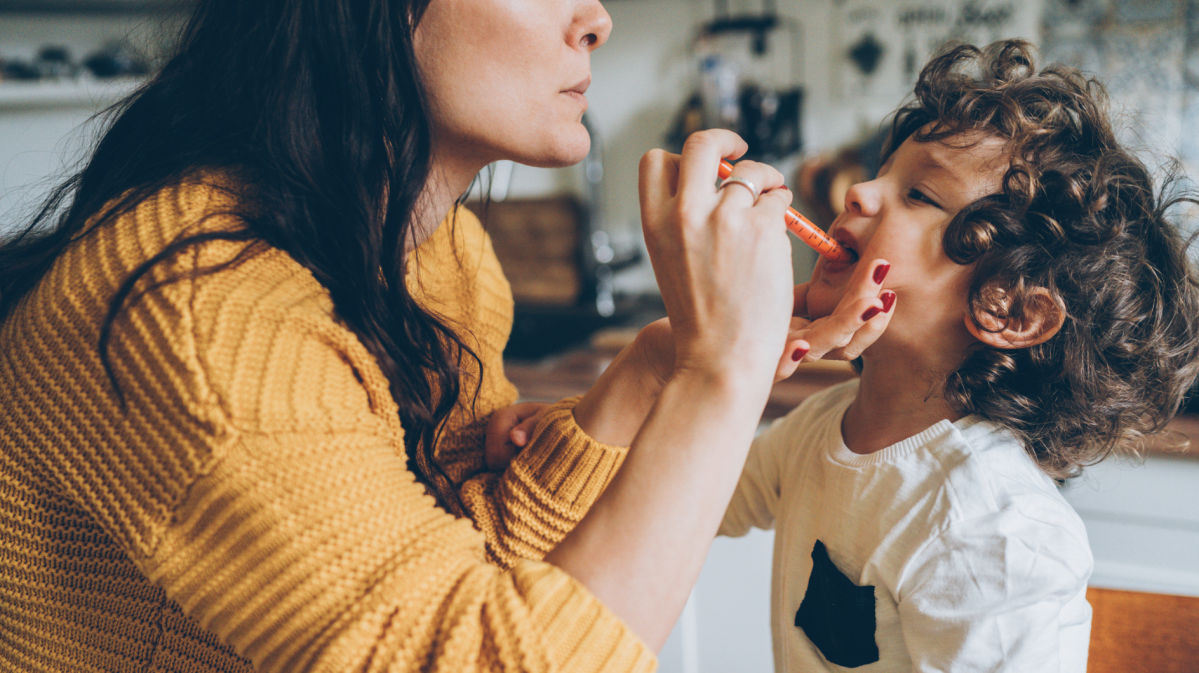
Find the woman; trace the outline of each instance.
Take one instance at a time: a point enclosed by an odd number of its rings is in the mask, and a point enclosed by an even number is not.
[[[886,315],[863,326],[862,309],[879,304],[877,284],[862,276],[858,295],[832,320],[788,334],[793,300],[781,212],[790,198],[773,168],[743,162],[737,187],[714,189],[716,161],[746,149],[732,133],[700,134],[680,157],[651,152],[642,164],[643,222],[674,330],[661,323],[645,331],[586,396],[550,407],[527,446],[502,475],[484,472],[483,433],[489,414],[515,400],[500,357],[511,319],[511,298],[482,228],[454,203],[483,165],[500,158],[547,166],[580,161],[590,142],[581,124],[590,53],[607,39],[609,19],[596,0],[199,0],[174,59],[122,107],[89,161],[22,236],[0,247],[0,515],[4,669],[22,671],[647,670],[679,611],[728,500],[776,370],[787,373],[800,346],[852,357],[885,326]]]

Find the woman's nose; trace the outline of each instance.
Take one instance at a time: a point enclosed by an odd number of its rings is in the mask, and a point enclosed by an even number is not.
[[[597,0],[580,0],[579,7],[571,34],[571,40],[573,44],[590,51],[596,49],[606,42],[612,29],[612,21],[602,4]]]
[[[880,196],[876,181],[856,183],[848,189],[845,196],[845,208],[848,212],[864,216],[872,216],[878,213],[880,202]]]

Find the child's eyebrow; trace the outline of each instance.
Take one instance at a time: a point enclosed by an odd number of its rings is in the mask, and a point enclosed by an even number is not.
[[[955,172],[942,163],[934,156],[926,151],[920,163],[920,167],[926,170],[943,174],[952,179],[960,184],[964,183],[961,177]]]

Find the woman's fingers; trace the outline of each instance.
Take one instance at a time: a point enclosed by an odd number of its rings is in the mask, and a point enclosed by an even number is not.
[[[848,360],[855,359],[883,333],[890,322],[897,296],[893,291],[881,289],[891,265],[886,261],[877,259],[858,268],[851,279],[844,295],[831,315],[814,321],[797,335],[807,341],[810,349],[803,361],[814,361],[822,358]],[[794,287],[794,310],[797,315],[804,315],[807,311],[806,300],[809,284]]]
[[[805,317],[809,315],[807,304],[807,296],[811,284],[810,281],[797,285],[793,287],[793,306],[792,315],[798,317]]]
[[[802,336],[812,346],[805,360],[812,361],[825,358],[851,360],[858,356],[882,334],[893,315],[894,293],[887,290],[882,294],[889,298],[863,298],[839,305],[832,315],[813,322]]]
[[[866,264],[860,264],[851,277],[845,293],[838,305],[838,311],[845,304],[854,302],[863,299],[871,299],[878,298],[882,290],[883,284],[891,266],[885,259],[875,259]]]
[[[811,321],[802,318],[794,317],[791,320],[791,329],[782,355],[779,360],[774,379],[776,383],[790,377],[804,360],[811,349],[810,343],[803,337]]]
[[[782,175],[771,166],[751,161],[738,162],[732,172],[737,181],[718,187],[716,180],[721,158],[738,156],[746,150],[745,142],[729,131],[718,130],[698,133],[689,138],[680,157],[655,151],[643,157],[641,179],[642,217],[646,243],[675,337],[676,362],[685,368],[701,367],[708,371],[730,373],[739,370],[750,376],[765,375],[767,366],[773,369],[784,341],[791,300],[790,250],[783,215],[792,195],[782,187]]]
[[[677,188],[680,156],[672,154],[660,149],[655,149],[648,152],[642,157],[640,168],[639,192],[643,209],[648,204],[656,206],[668,202],[675,195]]]
[[[880,296],[881,305],[877,313],[869,316],[863,323],[861,327],[854,332],[848,343],[842,347],[826,353],[825,357],[842,360],[853,360],[860,356],[885,331],[894,313],[894,307],[897,297],[893,291],[886,290]]]
[[[679,166],[679,193],[689,196],[711,196],[718,174],[720,160],[726,158],[736,158],[741,156],[749,149],[747,144],[738,134],[720,128],[693,134],[685,141],[682,154],[687,159]]]

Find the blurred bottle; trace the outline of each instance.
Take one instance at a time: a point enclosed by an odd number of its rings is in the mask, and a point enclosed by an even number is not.
[[[33,65],[40,79],[55,80],[73,78],[78,72],[79,68],[73,61],[69,51],[66,47],[57,45],[46,45],[40,49]]]
[[[739,88],[739,70],[733,61],[719,54],[707,54],[700,62],[701,95],[706,125],[711,128],[737,129],[740,121]]]

